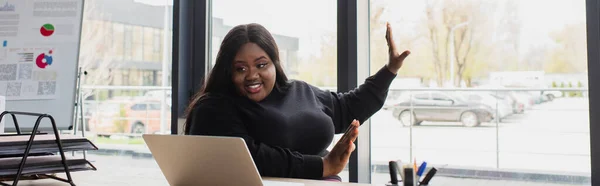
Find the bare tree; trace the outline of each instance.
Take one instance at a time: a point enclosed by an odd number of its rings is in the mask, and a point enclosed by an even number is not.
[[[442,85],[446,78],[446,71],[448,64],[446,49],[447,43],[449,40],[448,33],[441,33],[445,30],[440,29],[440,24],[438,21],[438,7],[442,2],[435,0],[427,0],[426,10],[427,28],[429,41],[431,45],[432,59],[434,66],[435,73],[435,77],[438,87]],[[445,38],[446,42],[442,45],[439,37]]]
[[[485,23],[485,12],[480,12],[483,3],[472,1],[463,1],[459,2],[455,2],[454,6],[450,7],[454,10],[452,15],[448,15],[448,17],[454,17],[454,23],[449,23],[447,28],[457,29],[448,36],[454,38],[453,43],[449,43],[449,45],[453,45],[454,49],[453,57],[456,64],[456,72],[450,72],[452,73],[456,73],[456,80],[452,83],[455,85],[460,85],[465,75],[466,68],[473,58],[473,54],[476,53],[478,48],[481,47],[478,42],[481,42],[482,38],[473,39],[478,31],[477,29]],[[458,28],[461,24],[466,26]]]
[[[82,80],[82,84],[87,85],[107,85],[112,80],[113,76],[110,70],[116,68],[118,64],[115,60],[116,49],[117,43],[113,43],[113,32],[112,23],[108,21],[107,16],[103,13],[102,8],[97,6],[96,0],[89,0],[85,4],[83,16],[81,35],[79,58],[79,67],[84,71],[90,72]],[[82,92],[84,98],[95,94],[95,90],[91,90],[87,89]]]
[[[489,35],[491,23],[489,10],[494,8],[493,4],[485,1],[475,0],[427,0],[426,14],[428,27],[428,34],[436,73],[436,77],[438,85],[442,85],[449,76],[455,75],[454,81],[450,83],[456,86],[473,75],[469,73],[477,71],[469,68],[482,67],[482,65],[472,65],[476,63],[488,62],[483,58],[490,57],[481,55],[482,53],[490,51],[492,46]]]

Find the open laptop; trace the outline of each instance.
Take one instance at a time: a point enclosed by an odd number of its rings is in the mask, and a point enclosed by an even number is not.
[[[245,143],[243,138],[233,137],[202,136],[190,135],[174,135],[144,134],[143,138],[169,184],[174,186],[187,185],[229,185],[234,186],[238,185],[249,186],[302,186],[305,184],[299,183],[294,183],[262,180],[260,175]]]

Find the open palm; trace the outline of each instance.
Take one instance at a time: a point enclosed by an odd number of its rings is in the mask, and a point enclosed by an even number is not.
[[[394,42],[393,37],[391,25],[388,23],[386,23],[387,30],[386,31],[386,38],[389,50],[388,52],[389,54],[389,61],[387,65],[388,69],[395,74],[397,74],[397,73],[402,66],[403,64],[404,59],[410,54],[410,51],[406,50],[401,54],[398,53],[397,48],[397,47]]]

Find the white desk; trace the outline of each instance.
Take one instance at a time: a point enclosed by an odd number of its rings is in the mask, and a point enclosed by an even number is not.
[[[101,178],[86,178],[81,176],[80,173],[74,173],[73,176],[76,185],[81,186],[103,186],[108,185],[115,186],[136,185],[159,186],[168,186],[166,180],[163,182],[156,180],[153,181],[138,177],[127,180],[118,180],[110,179],[104,180]],[[362,184],[342,182],[321,181],[317,180],[294,179],[282,178],[262,178],[265,180],[284,182],[302,183],[306,186],[373,186],[370,184]],[[19,181],[18,186],[68,186],[69,184],[56,180],[50,179],[44,179],[42,180],[31,180]],[[67,178],[63,174],[58,176],[62,178]],[[10,184],[13,182],[3,182]]]
[[[373,186],[370,184],[359,184],[355,183],[339,182],[324,181],[314,180],[297,179],[281,178],[262,178],[265,180],[275,181],[290,182],[299,183],[303,183],[307,186]]]

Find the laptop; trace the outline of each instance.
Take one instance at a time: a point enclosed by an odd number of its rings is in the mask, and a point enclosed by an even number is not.
[[[169,184],[174,186],[187,185],[229,185],[234,186],[238,185],[249,186],[302,186],[305,184],[300,183],[296,183],[262,180],[243,138],[235,137],[202,136],[192,135],[177,135],[143,134],[143,138]]]

